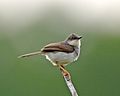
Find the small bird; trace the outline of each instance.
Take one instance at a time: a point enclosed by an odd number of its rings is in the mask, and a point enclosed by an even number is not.
[[[63,41],[55,43],[51,43],[45,46],[39,51],[35,52],[22,55],[17,58],[21,58],[28,57],[41,54],[42,55],[46,56],[46,60],[47,58],[54,66],[58,66],[65,76],[69,75],[67,76],[71,77],[69,73],[65,68],[66,65],[69,64],[78,59],[80,52],[81,40],[79,40],[83,37],[81,36],[76,35],[78,34],[73,33],[71,34]]]

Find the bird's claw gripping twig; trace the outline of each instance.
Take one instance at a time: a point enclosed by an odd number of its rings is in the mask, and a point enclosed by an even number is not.
[[[71,76],[69,72],[67,71],[63,65],[61,65],[59,66],[61,71],[62,71],[63,76],[65,76],[69,82],[70,79],[71,81]]]

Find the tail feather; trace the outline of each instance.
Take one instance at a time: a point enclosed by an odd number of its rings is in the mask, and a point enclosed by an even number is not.
[[[32,56],[41,54],[41,51],[37,51],[39,52],[34,52],[22,55],[18,56],[18,58],[23,58]]]

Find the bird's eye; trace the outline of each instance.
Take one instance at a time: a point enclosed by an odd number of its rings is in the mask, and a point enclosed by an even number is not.
[[[71,38],[73,40],[78,38],[74,36]]]

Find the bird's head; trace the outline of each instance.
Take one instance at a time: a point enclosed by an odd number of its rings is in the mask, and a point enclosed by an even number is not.
[[[66,40],[67,43],[73,46],[80,46],[81,45],[80,38],[81,40],[82,36],[80,36],[74,33],[70,34]]]

